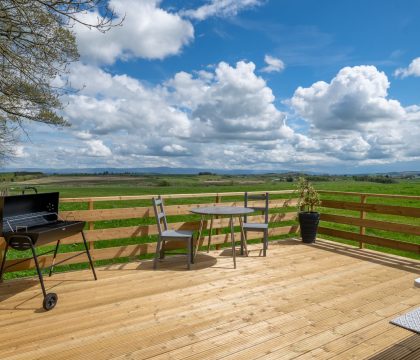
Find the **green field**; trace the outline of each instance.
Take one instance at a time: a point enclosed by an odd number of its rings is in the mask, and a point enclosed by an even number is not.
[[[19,193],[24,186],[36,186],[39,192],[59,191],[61,197],[86,197],[120,195],[171,194],[214,192],[219,193],[228,192],[284,190],[295,188],[295,182],[285,181],[285,178],[276,174],[260,176],[229,176],[207,175],[149,175],[139,176],[129,175],[73,176],[58,176],[38,177],[30,179],[17,179],[12,183],[2,183],[10,188],[10,193]],[[420,179],[399,179],[394,183],[386,184],[352,180],[344,177],[331,177],[329,181],[313,181],[315,187],[320,190],[328,190],[385,194],[415,195],[420,196]],[[119,220],[96,222],[95,229],[150,224],[154,222],[153,218],[139,219]],[[95,242],[95,248],[111,247],[155,241],[155,236],[132,238]],[[420,236],[402,234],[379,230],[367,229],[366,234],[420,244]],[[150,201],[120,201],[116,202],[95,202],[95,208],[109,208],[139,206],[150,206]],[[420,207],[420,200],[368,198],[368,202],[373,203],[416,207]],[[369,214],[368,218],[387,221],[420,225],[420,220],[414,218],[375,214]],[[208,202],[213,202],[215,198],[169,199],[166,204],[178,204]],[[414,258],[420,259],[420,255],[372,246],[366,246],[370,248]],[[61,206],[62,210],[87,209],[87,203],[66,203]],[[329,209],[320,209],[321,212],[344,215],[360,216],[357,212],[352,211]],[[322,225],[337,229],[358,232],[358,227],[328,223]],[[358,201],[357,197],[341,195],[323,195],[322,198],[339,200]],[[170,216],[169,222],[198,220],[196,216],[192,215]],[[29,255],[25,252],[9,251],[8,258],[23,258]],[[81,245],[63,245],[59,251],[64,252],[79,250]],[[6,274],[6,278],[31,275],[34,271],[26,271]],[[69,265],[57,269],[63,270],[84,268],[86,265]],[[129,260],[125,258],[111,261],[99,261],[98,265],[106,264],[112,262]],[[297,210],[292,208],[275,209],[278,212]],[[354,242],[330,238],[336,241],[356,245]],[[228,197],[224,201],[239,200],[242,197]],[[295,222],[286,222],[281,225],[293,224]],[[277,197],[289,197],[289,195],[282,195]],[[50,250],[50,246],[42,250]]]

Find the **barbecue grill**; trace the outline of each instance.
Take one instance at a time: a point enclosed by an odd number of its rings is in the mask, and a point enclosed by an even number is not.
[[[58,214],[59,198],[59,192],[52,193],[32,194],[25,194],[21,195],[0,197],[0,230],[6,242],[6,246],[0,269],[0,282],[3,277],[4,270],[9,267],[28,260],[26,259],[5,267],[7,251],[10,247],[16,250],[21,251],[31,249],[36,268],[44,297],[43,304],[44,309],[47,310],[54,308],[58,300],[57,294],[53,293],[47,293],[45,287],[41,271],[38,260],[38,256],[54,252],[52,264],[49,270],[49,276],[51,276],[55,265],[56,266],[70,259],[66,259],[57,263],[55,262],[61,239],[80,233],[83,239],[85,250],[72,256],[71,258],[84,254],[87,255],[94,278],[97,279],[94,267],[83,230],[85,223],[84,221],[69,221],[60,219]],[[45,252],[41,254],[37,254],[35,247],[50,244],[56,241],[55,249]]]

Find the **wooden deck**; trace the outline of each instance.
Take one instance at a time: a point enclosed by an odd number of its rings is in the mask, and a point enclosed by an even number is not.
[[[47,280],[47,287],[59,295],[58,307],[48,313],[42,310],[39,283],[33,279],[10,281],[0,285],[0,359],[56,360],[75,359],[281,359],[420,359],[420,336],[388,324],[390,319],[420,305],[420,289],[413,288],[413,281],[420,272],[420,263],[392,256],[356,249],[325,241],[318,241],[316,245],[304,245],[297,241],[292,240],[270,245],[267,258],[258,257],[258,250],[253,250],[248,258],[238,257],[238,269],[232,270],[232,261],[228,249],[200,255],[191,272],[186,271],[183,257],[167,258],[156,272],[151,269],[151,262],[145,261],[97,269],[99,281],[93,281],[90,271],[57,274]]]

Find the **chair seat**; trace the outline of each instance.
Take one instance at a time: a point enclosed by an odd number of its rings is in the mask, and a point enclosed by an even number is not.
[[[186,239],[188,239],[192,237],[193,233],[192,231],[188,231],[166,230],[162,232],[161,236],[167,238]]]
[[[268,224],[262,223],[244,223],[243,226],[244,230],[264,230],[268,229]]]

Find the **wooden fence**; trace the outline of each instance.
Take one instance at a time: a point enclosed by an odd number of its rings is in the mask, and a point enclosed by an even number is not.
[[[122,258],[132,258],[142,255],[154,253],[156,242],[151,239],[147,243],[148,236],[157,235],[157,228],[152,219],[154,215],[152,206],[141,206],[104,208],[100,204],[110,203],[117,206],[119,202],[142,201],[151,202],[153,195],[144,195],[140,196],[120,196],[77,198],[61,198],[61,204],[77,203],[79,208],[83,203],[86,210],[61,211],[60,215],[63,219],[74,220],[83,220],[89,222],[85,231],[94,260],[102,260]],[[358,216],[326,213],[321,213],[321,222],[318,234],[359,242],[361,249],[365,243],[395,249],[408,251],[420,254],[420,238],[414,242],[407,242],[378,236],[366,235],[366,229],[370,228],[411,235],[420,237],[420,206],[400,206],[368,203],[368,198],[405,199],[420,203],[420,196],[411,196],[328,191],[320,191],[322,197],[346,196],[357,197],[359,202],[331,199],[322,199],[322,208],[357,211]],[[226,205],[242,205],[244,201],[235,199],[244,197],[242,192],[178,194],[164,195],[167,202],[166,211],[171,229],[186,230],[197,230],[199,225],[199,217],[195,216],[191,221],[175,221],[178,215],[191,215],[189,210],[195,207]],[[296,208],[297,200],[292,189],[282,191],[270,191],[270,237],[290,234],[294,238],[299,229],[296,223],[289,222],[296,219]],[[229,243],[230,239],[223,229],[228,227],[228,219],[220,218],[214,220],[213,227],[216,233],[212,238],[212,244],[218,245]],[[119,227],[95,228],[97,222],[128,219],[138,219],[140,223],[148,219],[151,224]],[[33,259],[28,257],[24,262],[20,259],[7,260],[6,266],[13,265],[8,271],[28,270],[34,267]],[[399,216],[414,218],[414,224],[401,223],[397,220],[389,221],[368,219],[368,214],[381,214],[394,215],[396,220]],[[119,244],[111,247],[97,248],[96,243],[127,238],[140,241],[134,244],[124,245]],[[57,261],[68,260],[67,264],[86,262],[85,257],[73,257],[77,252],[58,253]],[[62,244],[82,243],[81,235],[63,239]],[[46,255],[39,258],[41,266],[46,267],[51,266],[52,256]],[[334,224],[358,226],[357,232],[334,228]],[[187,201],[195,201],[185,199],[201,199],[204,203],[197,201],[192,204],[170,204],[183,199]],[[261,215],[248,216],[249,221],[264,221]],[[249,233],[249,239],[255,239],[262,236],[257,233]],[[257,201],[252,203],[253,206],[264,206]],[[177,248],[181,244],[173,243],[171,248]],[[199,240],[201,245],[205,239],[204,235]],[[205,229],[209,228],[209,222],[205,222]],[[234,237],[240,238],[239,231]],[[4,241],[0,241],[0,246],[4,246]],[[288,225],[283,223],[289,221]]]
[[[412,252],[420,255],[420,196],[397,195],[391,194],[379,194],[348,192],[327,191],[319,191],[322,197],[325,195],[345,197],[355,197],[360,201],[347,201],[331,199],[322,199],[322,207],[328,209],[348,210],[354,212],[349,215],[339,215],[321,212],[321,223],[317,233],[320,235],[326,235],[342,239],[355,241],[359,243],[359,247],[363,248],[365,244],[375,245],[396,250]],[[381,236],[366,235],[366,229],[383,230],[386,234],[391,233],[414,235],[415,241],[411,242],[398,240]],[[367,202],[372,199],[377,199],[410,200],[416,206],[404,206],[384,204],[380,204]],[[334,224],[345,225],[350,225],[358,227],[358,232],[351,231],[334,228]],[[385,220],[369,219],[369,215],[392,215],[392,221]],[[400,221],[404,218],[411,218],[410,225]],[[328,227],[324,225],[326,222],[333,225]],[[356,211],[359,216],[354,216]]]
[[[99,202],[111,202],[115,204],[122,201],[126,202],[143,200],[151,202],[152,197],[158,195],[144,195],[140,196],[121,196],[78,198],[64,198],[60,200],[60,204],[73,203],[84,203],[88,210],[81,210],[61,211],[59,215],[64,220],[83,220],[88,222],[85,232],[94,261],[121,258],[132,258],[142,255],[155,253],[156,241],[103,248],[96,248],[95,243],[99,241],[106,241],[131,238],[141,240],[158,233],[157,227],[152,219],[153,224],[95,229],[95,222],[117,220],[138,219],[140,223],[148,218],[154,218],[153,206],[95,209]],[[200,219],[196,214],[193,221],[171,222],[171,217],[182,215],[192,215],[189,210],[196,207],[224,205],[228,206],[243,205],[243,200],[232,201],[228,198],[239,197],[243,198],[243,192],[231,192],[227,193],[173,194],[163,196],[167,203],[165,210],[168,217],[168,225],[171,229],[182,230],[198,230]],[[272,226],[269,231],[270,237],[288,234],[295,234],[298,230],[297,225],[285,225],[280,223],[287,221],[295,220],[297,199],[291,198],[293,191],[271,191],[270,212],[269,220]],[[212,244],[219,245],[230,242],[230,237],[222,231],[229,226],[228,219],[218,218],[213,221],[213,228],[217,235],[212,235]],[[15,271],[31,269],[35,264],[29,256],[24,262],[20,259],[7,260],[6,266],[13,266],[7,271]],[[73,264],[87,261],[85,257],[74,257],[79,252],[67,252],[57,254],[57,262],[68,260],[65,264]],[[193,198],[208,199],[205,203],[171,205],[170,201]],[[79,234],[62,240],[60,244],[74,244],[81,243],[82,239]],[[51,265],[52,255],[38,257],[41,267],[47,267]],[[249,221],[260,222],[264,221],[264,217],[260,215],[248,216]],[[264,207],[264,203],[260,201],[249,202],[250,206]],[[167,248],[177,248],[182,245],[172,241]],[[259,233],[250,233],[248,238],[253,239],[261,237]],[[209,230],[210,222],[206,221],[204,225],[205,230]],[[199,240],[201,245],[207,236],[203,235]],[[236,232],[234,237],[240,240],[240,233]],[[288,196],[288,198],[275,198],[275,196]],[[215,200],[212,202],[208,202],[209,197]],[[251,194],[260,192],[248,192]]]

